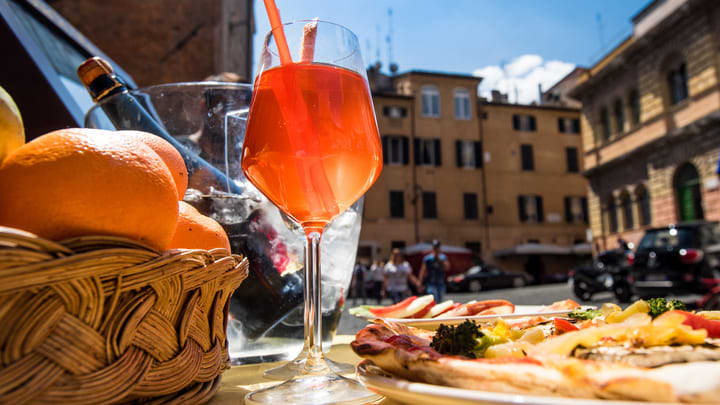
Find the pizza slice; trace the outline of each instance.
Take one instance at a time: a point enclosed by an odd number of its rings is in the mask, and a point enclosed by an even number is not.
[[[707,336],[714,326],[692,314],[680,311],[673,311],[651,318],[642,303],[621,311],[612,311],[611,323],[585,318],[574,324],[577,330],[547,333],[543,329],[554,329],[554,320],[532,325],[524,329],[512,328],[502,320],[493,325],[478,327],[473,324],[442,328],[436,332],[428,332],[403,325],[381,322],[368,326],[358,333],[351,347],[358,355],[370,359],[383,370],[409,380],[454,387],[509,393],[662,402],[720,403],[720,340]],[[514,334],[516,339],[498,339],[503,333]],[[528,333],[535,335],[533,339],[521,340]]]

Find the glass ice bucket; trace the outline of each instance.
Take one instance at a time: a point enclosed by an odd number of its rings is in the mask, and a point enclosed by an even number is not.
[[[303,278],[304,236],[298,224],[286,217],[247,181],[241,170],[241,152],[252,89],[251,85],[214,82],[195,82],[158,85],[134,90],[129,93],[185,148],[188,156],[199,157],[219,170],[213,174],[189,163],[189,184],[184,200],[220,223],[228,234],[233,252],[245,255],[250,260],[250,275],[233,295],[230,306],[230,321],[227,334],[232,362],[236,364],[292,359],[301,351],[303,343]],[[323,237],[322,275],[323,293],[323,347],[327,350],[338,326],[351,278],[356,255],[361,223],[362,199],[331,223]],[[138,129],[132,123],[132,112],[123,112],[129,119],[114,120],[123,128],[118,128],[111,122],[103,108],[112,108],[113,96],[90,109],[85,118],[85,127],[103,129]]]

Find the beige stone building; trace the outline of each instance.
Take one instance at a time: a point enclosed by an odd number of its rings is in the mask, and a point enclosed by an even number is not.
[[[485,260],[512,269],[544,269],[547,273],[566,272],[577,259],[576,253],[586,252],[586,183],[581,175],[579,110],[570,108],[516,105],[504,103],[485,102],[477,98],[476,89],[482,78],[466,75],[412,71],[391,77],[380,75],[376,69],[370,69],[369,75],[384,152],[384,168],[379,180],[366,195],[359,258],[385,260],[391,249],[439,238],[445,244],[468,248]],[[575,244],[583,245],[581,249],[572,250]]]
[[[618,237],[636,244],[647,227],[665,225],[681,221],[704,219],[720,220],[720,190],[716,173],[720,148],[720,52],[720,3],[708,0],[667,0],[652,2],[633,18],[634,30],[630,36],[584,74],[570,95],[582,101],[582,125],[585,171],[590,183],[589,204],[594,247],[599,250],[616,247]]]

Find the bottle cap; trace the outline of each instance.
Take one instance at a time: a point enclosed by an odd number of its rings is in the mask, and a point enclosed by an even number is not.
[[[76,73],[85,86],[87,86],[91,83],[98,77],[105,74],[109,75],[114,73],[114,70],[108,62],[98,56],[88,59],[79,66]]]

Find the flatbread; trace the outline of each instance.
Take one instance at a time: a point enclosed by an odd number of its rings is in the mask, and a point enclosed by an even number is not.
[[[442,355],[430,347],[432,333],[387,321],[369,325],[360,331],[350,346],[359,356],[370,359],[383,370],[408,380],[445,386],[508,393],[569,397],[664,402],[720,403],[720,361],[705,361],[667,365],[655,368],[643,368],[614,362],[587,360],[555,355],[497,359],[470,359],[462,357]]]

